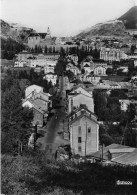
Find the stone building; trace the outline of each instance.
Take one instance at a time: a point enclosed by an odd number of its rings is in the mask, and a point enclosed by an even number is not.
[[[82,105],[80,107],[68,116],[69,118],[69,123],[70,139],[70,143],[72,154],[83,156],[86,156],[98,151],[99,147],[99,131],[98,133],[99,126],[97,120],[97,116],[96,118],[95,114],[88,110],[86,106]]]

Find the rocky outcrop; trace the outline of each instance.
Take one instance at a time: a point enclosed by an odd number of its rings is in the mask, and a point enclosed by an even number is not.
[[[35,32],[32,28],[25,27],[20,25],[16,23],[12,23],[10,24],[2,20],[1,21],[1,38],[6,39],[10,38],[18,42],[22,42],[23,43],[27,41],[27,38],[30,33]]]
[[[123,15],[117,20],[119,20],[123,21],[124,25],[125,25],[126,29],[137,29],[137,6],[135,6],[130,9]]]
[[[125,35],[125,27],[122,21],[114,20],[113,21],[109,21],[104,23],[100,23],[82,32],[78,35],[76,35],[82,37],[93,36],[121,36]]]

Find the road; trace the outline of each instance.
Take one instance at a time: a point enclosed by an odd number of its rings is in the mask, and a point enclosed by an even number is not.
[[[60,94],[59,98],[61,99],[59,104],[59,108],[56,109],[56,113],[50,120],[47,125],[46,130],[47,134],[46,132],[45,136],[42,140],[42,145],[41,149],[46,151],[50,157],[53,156],[54,156],[55,152],[59,145],[65,144],[69,143],[63,139],[61,134],[60,136],[58,133],[63,131],[63,119],[65,116],[65,111],[64,113],[65,107],[64,109],[65,103],[66,94],[65,87],[65,80],[63,76],[61,77],[60,78]]]

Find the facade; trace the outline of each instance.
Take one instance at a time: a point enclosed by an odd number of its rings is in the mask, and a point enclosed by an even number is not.
[[[34,92],[35,94],[38,93],[43,92],[43,88],[39,86],[35,85],[30,85],[32,86],[28,86],[25,90],[25,98],[29,98],[33,96]]]
[[[24,51],[20,52],[20,53],[16,55],[16,59],[19,61],[26,61],[28,59],[26,58],[33,57],[33,55],[29,52],[27,51]]]
[[[47,45],[52,45],[52,40],[50,30],[48,26],[47,33],[31,33],[28,37],[28,47],[31,48],[35,48],[37,45],[37,47],[41,47],[43,48]]]
[[[76,66],[78,63],[78,56],[75,54],[67,56],[75,63]]]
[[[27,66],[27,62],[22,60],[23,61],[15,61],[14,66],[15,67],[23,67]]]
[[[106,68],[102,66],[98,66],[94,68],[94,75],[105,76],[106,76]]]
[[[130,104],[130,100],[126,99],[121,100],[123,99],[119,100],[119,101],[121,105],[121,110],[125,111],[126,112],[127,111]]]
[[[28,64],[28,66],[33,68],[38,67],[43,67],[47,66],[47,60],[45,59],[29,59]]]
[[[45,67],[44,68],[44,73],[46,74],[52,72],[50,73],[54,73],[54,66],[49,65]]]
[[[85,95],[81,93],[70,93],[68,96],[68,114],[71,113],[71,112],[79,107],[80,107],[81,104],[85,104],[91,112],[94,112],[94,102],[92,97],[90,96]]]
[[[92,70],[93,72],[94,68],[92,68],[89,64],[85,64],[83,67],[83,68],[85,71],[85,73],[91,73]]]
[[[95,152],[98,151],[99,147],[99,135],[98,130],[99,126],[98,125],[96,116],[91,112],[89,110],[82,107],[80,107],[80,108],[76,110],[74,114],[72,114],[69,118],[70,139],[70,143],[72,154],[79,155],[84,157],[85,156],[90,155]]]
[[[66,68],[66,70],[71,70],[69,71],[73,72],[74,75],[76,75],[80,74],[80,71],[78,67],[74,66],[74,65],[69,63]]]
[[[119,49],[111,48],[101,48],[100,55],[100,59],[101,59],[105,61],[120,61],[122,58],[124,52]]]
[[[44,121],[48,120],[47,119],[48,113],[47,115],[48,111],[48,102],[45,103],[45,101],[39,99],[35,99],[29,98],[31,99],[25,99],[22,105],[24,107],[28,107],[28,108],[33,110],[33,116],[34,114],[33,122],[34,126],[37,122],[38,126],[43,127]]]
[[[52,81],[51,82],[53,86],[56,85],[57,81],[57,75],[53,73],[49,72],[51,73],[49,73],[44,76],[44,80],[45,78],[48,82]]]

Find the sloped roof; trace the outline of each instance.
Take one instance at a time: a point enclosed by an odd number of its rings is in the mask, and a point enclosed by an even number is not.
[[[91,66],[87,64],[85,65],[83,66],[85,67],[89,67]]]
[[[107,161],[109,160],[108,157],[108,152],[113,153],[117,153],[117,156],[113,158],[112,158],[111,162],[125,165],[132,164],[137,164],[137,148],[133,148],[131,147],[118,144],[112,144],[108,146],[103,148],[103,161]],[[92,154],[91,153],[91,157],[94,157],[96,159],[100,159],[102,155],[102,150],[100,150],[96,152]]]
[[[93,118],[89,116],[88,117],[86,113],[82,113],[80,116],[76,117],[70,121],[70,124],[72,124],[78,120],[79,120],[84,117],[85,117],[97,124],[98,124],[97,120],[96,120]]]
[[[81,104],[80,107],[75,110],[73,110],[68,116],[67,114],[67,118],[71,117],[72,115],[80,111],[80,110],[84,110],[83,109],[87,111],[93,115],[97,118],[98,117],[94,114],[96,113],[91,112],[87,107],[86,105]]]
[[[36,37],[41,36],[37,33],[29,33],[31,34],[27,37]]]
[[[43,108],[45,105],[42,100],[38,99],[32,100],[30,97],[29,99],[25,99],[23,102],[24,104],[27,100],[28,101],[34,106],[32,107],[41,113],[42,114],[44,114],[48,111],[43,110]]]

